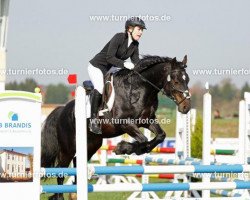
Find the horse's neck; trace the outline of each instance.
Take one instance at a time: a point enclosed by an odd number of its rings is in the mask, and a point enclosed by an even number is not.
[[[160,89],[162,89],[164,80],[165,80],[165,75],[164,71],[163,67],[164,68],[163,64],[158,64],[154,66],[149,68],[142,73],[142,76],[150,82]]]

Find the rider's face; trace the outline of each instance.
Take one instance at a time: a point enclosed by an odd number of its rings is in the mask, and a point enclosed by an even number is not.
[[[143,33],[143,28],[139,27],[140,26],[135,26],[133,30],[132,26],[130,29],[129,27],[129,32],[132,32],[132,36],[134,40],[138,41],[141,37]]]

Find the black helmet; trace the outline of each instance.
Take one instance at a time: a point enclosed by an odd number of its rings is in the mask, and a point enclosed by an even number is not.
[[[138,26],[144,29],[146,29],[146,26],[143,20],[142,20],[138,17],[132,17],[128,19],[125,24],[125,29],[127,30],[129,26],[133,26],[132,27]]]

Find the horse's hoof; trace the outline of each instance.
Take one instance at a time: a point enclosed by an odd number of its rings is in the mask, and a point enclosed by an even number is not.
[[[59,197],[57,194],[53,194],[55,195],[48,197],[48,200],[64,200],[64,197],[62,196]]]
[[[121,152],[119,150],[115,149],[114,152],[116,155],[121,155]]]
[[[122,153],[119,145],[119,148],[117,144],[117,147],[113,150],[116,155],[121,155]]]
[[[120,155],[123,154],[124,149],[123,146],[125,145],[125,141],[120,141],[122,142],[118,143],[114,150],[114,151],[116,155]]]
[[[133,153],[133,144],[123,141],[121,141],[121,142],[117,144],[116,149],[115,147],[114,151],[116,154],[117,155],[125,154],[129,154]]]

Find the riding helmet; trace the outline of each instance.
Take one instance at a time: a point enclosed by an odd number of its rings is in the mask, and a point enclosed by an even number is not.
[[[144,29],[146,29],[146,26],[143,20],[138,17],[132,17],[128,19],[125,24],[125,29],[127,30],[129,26],[136,27],[134,26],[138,26]]]

